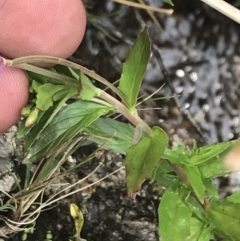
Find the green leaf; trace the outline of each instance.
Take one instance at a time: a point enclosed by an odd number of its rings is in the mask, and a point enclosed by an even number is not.
[[[60,74],[62,74],[75,79],[78,81],[79,81],[80,72],[77,68],[76,70],[66,66],[60,65],[56,65],[52,67],[52,71],[56,72]]]
[[[192,217],[191,219],[190,234],[190,235],[186,241],[210,241],[212,237],[212,232],[210,227],[208,226],[210,225],[205,224],[197,218],[196,217]]]
[[[209,197],[213,197],[217,199],[219,199],[219,196],[217,188],[215,184],[214,184],[212,179],[203,179],[203,184],[204,182],[205,189],[207,193],[205,195]]]
[[[137,102],[137,99],[140,88],[145,71],[149,60],[150,54],[150,42],[147,29],[146,27],[143,32],[139,35],[136,42],[130,50],[129,54],[126,61],[123,65],[123,69],[119,85],[119,90],[123,93],[127,100],[127,103],[124,103],[130,110],[135,111],[135,106]]]
[[[155,180],[155,182],[156,182],[161,186],[166,188],[174,186],[178,184],[182,183],[181,179],[177,176],[173,174],[168,173],[157,177]]]
[[[181,165],[181,163],[185,163],[186,162],[185,159],[187,159],[191,153],[191,152],[188,147],[184,145],[178,137],[174,136],[173,142],[173,146],[171,150],[170,149],[166,149],[164,153],[163,158],[168,160],[173,164],[177,165]]]
[[[89,78],[85,75],[81,73],[82,88],[82,91],[80,93],[80,99],[85,100],[91,100],[95,97],[99,96],[102,90],[101,90],[93,85]]]
[[[233,195],[228,196],[225,200],[229,202],[236,203],[240,204],[240,190],[236,191],[232,194]]]
[[[146,136],[141,139],[138,143],[131,146],[127,152],[125,161],[126,173],[126,181],[128,192],[131,197],[134,197],[141,187],[142,183],[148,178],[149,178],[153,170],[157,167],[166,147],[168,143],[168,137],[165,131],[158,127],[154,127],[151,136]]]
[[[23,161],[26,163],[33,161],[42,156],[50,154],[50,152],[54,152],[55,149],[60,147],[61,145],[65,143],[71,138],[84,128],[88,126],[101,116],[113,109],[112,107],[102,105],[95,103],[80,100],[69,105],[53,119],[43,132],[42,132],[37,141],[30,149],[30,156]]]
[[[155,181],[157,183],[161,186],[167,187],[174,186],[182,181],[180,179],[176,174],[174,174],[172,169],[168,162],[167,161],[162,159],[160,162],[159,166],[153,171],[151,177],[151,181]]]
[[[169,160],[172,164],[179,165],[181,164],[181,152],[180,154],[178,150],[171,150],[167,148],[166,149],[163,155],[163,159],[165,159]]]
[[[48,109],[48,110],[44,112],[40,112],[39,115],[37,123],[33,126],[29,128],[26,128],[25,126],[21,128],[18,133],[18,137],[20,137],[26,134],[28,134],[27,137],[25,144],[25,150],[29,150],[29,149],[33,143],[37,140],[38,137],[41,133],[48,125],[60,110],[67,100],[77,93],[77,90],[74,88],[69,88],[65,94],[65,96],[58,102],[52,107]]]
[[[90,135],[88,139],[97,143],[101,145],[104,144],[104,147],[122,154],[126,154],[126,153],[130,146],[132,146],[132,140],[134,133],[134,127],[129,124],[124,123],[108,118],[100,118],[97,120],[85,129],[84,128],[84,132],[88,133]]]
[[[31,85],[32,89],[36,92],[38,91],[38,89],[42,84],[38,82],[35,80],[33,80]]]
[[[200,202],[203,202],[204,199],[205,189],[202,179],[201,173],[199,172],[198,167],[190,166],[183,166],[182,169],[187,177],[187,178]]]
[[[232,148],[235,144],[235,141],[219,143],[215,143],[204,147],[198,148],[197,149],[196,143],[194,146],[192,150],[190,150],[178,140],[178,143],[175,143],[172,150],[166,149],[165,153],[163,158],[167,159],[172,163],[178,165],[181,163],[185,165],[194,166],[204,165],[204,163],[206,163],[215,162],[217,158],[218,159],[223,158]]]
[[[157,176],[161,176],[168,173],[173,172],[172,168],[169,163],[165,160],[161,159],[161,161],[159,163],[158,167],[156,168],[152,174],[153,174],[151,178],[152,181],[157,181],[155,180],[159,177]]]
[[[222,158],[217,157],[217,158],[214,159],[210,161],[198,166],[199,170],[201,174],[202,178],[213,178],[223,176],[230,173],[230,171],[225,167],[223,163]]]
[[[213,158],[222,157],[232,148],[235,143],[235,141],[233,141],[229,142],[217,143],[212,144],[193,150],[191,154],[187,160],[187,163],[185,164],[193,165],[197,165],[205,163],[203,162],[211,161]]]
[[[228,202],[227,200],[223,201],[224,202],[214,200],[210,200],[208,204],[205,209],[212,226],[214,227],[214,232],[219,235],[223,237],[227,240],[235,241],[239,241],[240,239],[240,230],[239,226],[240,222],[240,204],[238,203]]]
[[[186,199],[186,201],[193,212],[193,216],[198,218],[200,220],[205,224],[208,224],[208,220],[206,216],[205,211],[202,204],[200,204],[198,200],[195,196],[191,195],[190,195],[188,199]]]
[[[54,100],[52,101],[61,101],[67,97],[65,96],[69,96],[70,89],[69,88],[65,88],[61,90],[54,94],[52,99]],[[72,96],[76,94],[77,94],[78,90],[77,92],[77,89],[70,88],[72,89],[72,93],[75,93],[73,94],[72,95]]]
[[[36,107],[40,110],[45,111],[53,105],[53,95],[61,90],[62,90],[67,87],[63,85],[57,85],[49,83],[47,83],[38,87],[37,92],[37,96]]]
[[[172,6],[174,6],[173,2],[171,1],[173,0],[164,0],[162,1]]]
[[[185,187],[182,186],[178,187],[171,187],[167,189],[162,198],[158,209],[159,225],[159,232],[161,236],[161,241],[186,241],[190,233],[190,226],[192,211],[188,204],[184,201],[189,197],[190,193]]]

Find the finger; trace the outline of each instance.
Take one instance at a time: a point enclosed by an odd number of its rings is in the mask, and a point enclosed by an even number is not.
[[[0,0],[0,53],[11,58],[29,55],[43,54],[56,56],[66,58],[70,56],[78,47],[84,35],[86,23],[86,14],[81,0],[49,0],[41,1],[23,0],[19,1],[11,0]]]
[[[54,0],[38,1],[24,0],[20,1],[8,0],[0,0],[0,53],[12,58],[29,55],[43,54],[56,56],[66,58],[70,56],[76,49],[82,40],[85,31],[86,21],[86,14],[81,0]],[[0,76],[0,132],[4,132],[15,123],[19,119],[21,109],[26,105],[28,96],[28,86],[27,79],[23,71],[15,69],[11,73],[10,69],[5,67],[3,72]]]
[[[240,172],[240,142],[238,142],[236,146],[228,153],[224,159],[224,164],[227,168],[229,170],[232,172]]]
[[[28,96],[28,80],[24,71],[14,68],[7,67],[3,67],[3,71],[0,75],[0,133],[4,132],[17,122],[19,120],[20,116],[21,109],[27,104]]]

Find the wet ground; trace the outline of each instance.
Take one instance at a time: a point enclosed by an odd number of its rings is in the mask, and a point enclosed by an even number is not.
[[[161,57],[168,74],[163,74],[163,68],[158,65],[159,56],[153,52],[146,74],[141,94],[150,94],[163,85],[162,89],[157,93],[155,97],[167,97],[177,93],[177,99],[158,100],[142,105],[141,108],[151,108],[160,107],[160,110],[154,109],[139,110],[140,115],[151,125],[161,125],[170,135],[177,134],[187,143],[191,143],[193,137],[203,144],[234,139],[238,138],[240,133],[239,112],[240,104],[240,42],[238,37],[240,32],[240,26],[199,1],[183,1],[176,1],[175,12],[171,17],[161,14],[155,14],[164,29],[161,33],[144,10],[135,10],[131,8],[122,8],[120,5],[105,1],[92,1],[92,8],[88,10],[92,17],[92,22],[88,26],[85,38],[83,43],[71,59],[92,69],[111,81],[117,80],[121,72],[121,64],[125,59],[131,43],[135,40],[137,35],[145,25],[149,26],[150,37],[156,51],[160,50]],[[134,202],[127,198],[123,172],[119,172],[94,187],[74,196],[72,200],[83,207],[86,221],[81,236],[89,241],[101,241],[106,240],[113,241],[158,240],[157,231],[157,216],[156,211],[162,190],[151,185],[145,184],[143,190]],[[47,231],[51,230],[53,234],[53,240],[68,240],[74,236],[74,226],[69,214],[68,207],[70,201],[66,200],[57,207],[42,214],[38,220],[34,234],[29,236],[28,240],[40,241],[45,240]],[[122,165],[122,156],[104,150],[97,158],[80,170],[77,175],[81,177],[98,164],[100,160],[104,160],[103,165],[89,183]],[[239,187],[238,175],[228,179],[217,180],[218,185],[229,192]],[[92,145],[79,149],[73,156],[78,161],[97,147]],[[97,16],[120,10],[115,16],[104,18],[93,18]],[[150,0],[146,2],[162,7],[163,3],[159,0]],[[97,28],[96,23],[104,28],[111,36],[110,38]],[[240,7],[240,1],[230,1],[235,7]],[[8,239],[14,241],[21,240],[20,235]],[[172,84],[175,92],[170,88]]]

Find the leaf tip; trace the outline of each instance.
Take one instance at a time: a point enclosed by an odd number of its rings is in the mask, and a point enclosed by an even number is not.
[[[129,191],[128,196],[131,200],[135,200],[137,193],[138,192],[133,193],[135,192],[130,192]]]

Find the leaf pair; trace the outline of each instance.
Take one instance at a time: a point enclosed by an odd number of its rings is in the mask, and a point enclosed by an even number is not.
[[[172,150],[167,149],[164,154],[163,159],[167,159],[173,164],[177,166],[185,176],[186,184],[188,183],[194,191],[200,202],[203,202],[204,197],[207,193],[208,188],[205,186],[209,184],[208,180],[211,178],[224,175],[229,172],[224,166],[222,162],[223,156],[231,149],[235,142],[224,142],[222,143],[218,143],[212,144],[204,147],[198,148],[195,144],[192,150],[190,150],[182,144],[178,143]],[[216,191],[212,190],[216,197]],[[167,173],[162,173],[162,175],[166,175]],[[169,173],[173,170],[169,170],[168,172]],[[155,177],[158,179],[160,177]]]

